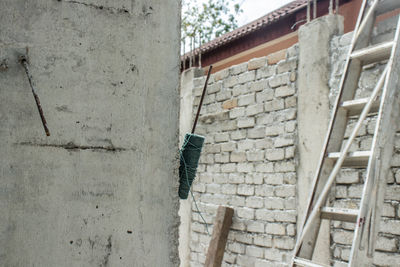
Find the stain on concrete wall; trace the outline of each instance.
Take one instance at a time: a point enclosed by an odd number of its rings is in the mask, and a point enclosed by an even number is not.
[[[104,1],[76,0],[5,0],[0,2],[0,62],[2,67],[0,73],[0,213],[0,266],[177,266],[178,207],[176,170],[178,145],[179,24],[180,0],[157,1],[133,0]],[[31,71],[51,133],[50,137],[45,136],[23,67],[17,62],[18,55],[26,53],[27,46]]]

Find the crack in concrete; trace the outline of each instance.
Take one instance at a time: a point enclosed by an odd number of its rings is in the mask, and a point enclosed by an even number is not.
[[[97,9],[106,11],[110,12],[114,14],[118,13],[123,14],[130,14],[129,10],[125,8],[121,8],[107,7],[101,5],[97,5],[89,3],[85,3],[74,0],[65,0],[65,2],[76,4],[84,5],[84,6]],[[62,0],[58,0],[60,1]]]
[[[131,151],[135,151],[137,149],[132,148],[126,149],[128,148],[123,148],[111,146],[87,146],[77,145],[71,142],[70,142],[66,144],[40,144],[29,142],[22,142],[20,143],[16,143],[16,145],[28,146],[43,147],[47,147],[60,148],[68,150],[98,150],[112,152],[119,152],[131,150]]]

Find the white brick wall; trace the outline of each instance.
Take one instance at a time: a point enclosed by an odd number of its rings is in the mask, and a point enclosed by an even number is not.
[[[291,57],[285,56],[278,64],[268,65],[266,57],[252,60],[249,64],[244,63],[219,72],[211,76],[208,92],[204,102],[203,111],[198,125],[200,134],[205,135],[207,140],[201,157],[198,175],[194,183],[193,188],[197,202],[210,228],[218,205],[227,205],[233,207],[235,211],[224,260],[223,266],[280,266],[290,259],[289,255],[295,243],[296,214],[295,193],[295,176],[296,110],[297,101],[295,81],[297,64],[297,48],[292,48]],[[209,240],[201,219],[193,206],[191,250],[191,266],[198,266],[204,263]],[[198,88],[203,87],[204,77],[195,82]],[[199,103],[201,89],[193,89],[197,91],[195,103]],[[223,106],[224,101],[229,101],[229,105]]]
[[[206,136],[206,140],[193,190],[199,207],[209,227],[210,233],[218,205],[225,205],[233,207],[235,211],[222,266],[248,267],[267,266],[287,266],[296,240],[297,205],[296,198],[296,161],[297,117],[297,92],[296,83],[298,48],[294,46],[282,54],[282,59],[275,64],[268,65],[267,57],[255,59],[216,73],[211,76],[209,87],[198,126],[198,133]],[[400,133],[397,137],[392,171],[388,178],[388,186],[385,203],[382,210],[383,216],[374,261],[377,266],[398,266],[400,255]],[[334,206],[356,208],[358,204],[365,172],[361,170],[348,169],[342,171],[336,181]],[[351,33],[332,39],[331,51],[332,59],[330,86],[331,90],[330,100],[334,102],[347,51],[351,38]],[[349,223],[331,222],[331,255],[335,260],[348,261],[354,225]],[[203,266],[209,241],[204,225],[193,204],[191,243],[191,266]],[[380,64],[368,68],[363,72],[357,97],[365,97],[372,88],[383,68]],[[375,119],[369,118],[362,128],[352,149],[364,150],[370,147],[374,130]],[[197,109],[204,81],[204,77],[196,79],[194,91],[196,96],[193,112]],[[390,36],[390,29],[380,27],[375,31],[380,35]]]

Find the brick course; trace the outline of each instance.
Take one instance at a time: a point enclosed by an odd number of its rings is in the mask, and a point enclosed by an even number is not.
[[[207,221],[214,217],[217,205],[231,205],[235,210],[232,229],[229,235],[223,266],[279,266],[293,248],[295,240],[294,233],[296,228],[295,181],[296,106],[297,100],[295,80],[290,80],[297,68],[297,56],[293,48],[290,57],[286,50],[223,70],[211,76],[207,97],[203,107],[204,112],[200,117],[198,128],[203,129],[207,140],[201,157],[198,174],[193,186],[198,205]],[[196,233],[195,241],[192,237],[191,253],[191,267],[203,264],[208,243],[202,242],[207,236],[205,228],[193,204],[192,231]],[[200,88],[205,77],[201,77],[194,83]],[[221,114],[224,110],[228,111],[227,115]],[[195,101],[194,112],[197,107]]]

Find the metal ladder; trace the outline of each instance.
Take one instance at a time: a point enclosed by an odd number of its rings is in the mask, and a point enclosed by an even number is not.
[[[315,175],[306,213],[296,244],[291,266],[299,266],[320,267],[324,265],[313,262],[312,259],[322,219],[327,219],[355,223],[355,230],[348,267],[371,266],[379,225],[381,210],[383,205],[387,174],[389,170],[393,151],[395,133],[398,128],[400,109],[399,83],[400,65],[400,46],[399,42],[400,20],[397,25],[394,40],[376,45],[370,45],[370,40],[377,16],[396,9],[400,7],[400,0],[364,0],[360,12],[351,43],[332,116],[317,170]],[[346,209],[327,206],[330,190],[335,181],[337,175],[342,167],[363,168],[367,169],[359,209]],[[370,96],[362,99],[354,99],[363,66],[387,60],[386,66]],[[348,152],[363,122],[372,113],[377,113],[377,122],[370,151]],[[344,136],[349,118],[357,116],[358,120],[348,139],[344,142]]]

